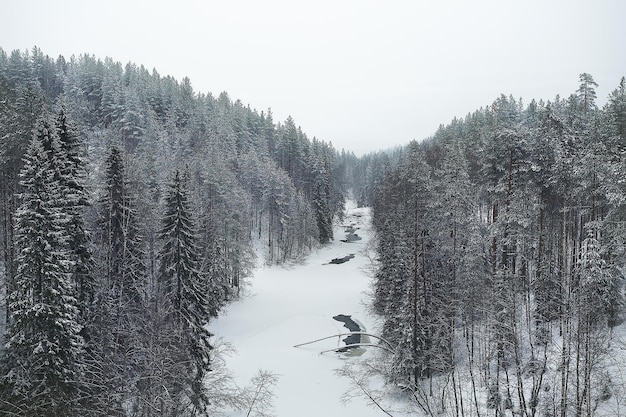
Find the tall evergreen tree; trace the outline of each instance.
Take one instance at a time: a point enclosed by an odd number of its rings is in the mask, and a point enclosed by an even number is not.
[[[93,262],[90,238],[86,229],[84,217],[84,212],[88,205],[88,199],[85,184],[87,174],[83,143],[77,132],[76,128],[69,119],[65,104],[62,99],[58,105],[55,123],[56,131],[59,138],[59,145],[65,157],[64,164],[60,169],[60,181],[67,191],[64,204],[70,217],[66,227],[70,239],[69,246],[73,263],[72,270],[72,277],[77,289],[77,295],[82,321],[88,320],[88,311],[93,305],[96,288],[95,281],[93,277]]]
[[[614,131],[617,136],[616,142],[619,150],[623,152],[626,147],[626,77],[622,77],[618,88],[611,93],[609,97],[609,102],[607,103],[606,110],[608,112],[609,122]]]
[[[327,243],[333,239],[333,226],[332,222],[333,216],[331,205],[330,163],[328,155],[326,151],[326,146],[314,139],[310,156],[310,168],[312,172],[312,182],[311,180],[312,193],[311,200],[317,223],[317,227],[319,232],[319,243]]]
[[[207,298],[207,285],[200,272],[199,257],[199,250],[196,243],[195,228],[191,213],[191,208],[185,182],[177,170],[164,200],[166,209],[160,234],[163,244],[159,280],[159,298],[165,302],[164,308],[170,312],[170,320],[180,329],[190,361],[189,373],[191,373],[189,398],[194,412],[205,411],[208,402],[204,380],[209,368],[210,335],[206,329],[209,316]]]
[[[99,272],[99,282],[94,305],[94,318],[92,325],[90,360],[90,386],[94,388],[91,408],[105,412],[109,415],[123,415],[125,401],[136,392],[136,382],[140,373],[138,353],[141,343],[139,332],[142,322],[141,318],[145,313],[146,271],[137,220],[125,173],[121,150],[113,145],[105,162],[105,187],[104,194],[98,203],[99,224],[97,235],[96,259]]]
[[[100,203],[100,224],[101,242],[104,246],[103,253],[105,264],[105,271],[107,282],[118,305],[118,312],[122,313],[129,305],[138,306],[142,298],[142,291],[145,286],[145,267],[135,209],[128,187],[128,182],[126,178],[122,152],[117,146],[112,146],[106,161],[106,187],[105,194]]]
[[[22,203],[17,213],[17,234],[18,268],[14,287],[9,295],[11,311],[2,382],[10,399],[8,412],[16,415],[65,416],[76,415],[82,368],[83,339],[80,335],[81,327],[78,322],[78,304],[70,273],[72,262],[68,248],[69,238],[66,227],[69,217],[63,202],[66,193],[58,177],[58,163],[63,157],[57,135],[51,122],[43,117],[25,155],[25,164],[20,174],[23,190]]]
[[[22,74],[17,63],[20,59],[19,50],[11,55],[13,65],[18,66],[14,71],[7,71],[7,78],[0,77],[0,217],[0,230],[2,253],[5,271],[5,284],[8,292],[12,290],[17,267],[16,261],[15,232],[16,221],[14,215],[20,203],[19,199],[20,189],[20,173],[23,166],[23,157],[33,132],[42,113],[44,105],[43,91],[37,82],[29,81],[26,74]],[[7,316],[10,316],[10,304],[7,302]]]

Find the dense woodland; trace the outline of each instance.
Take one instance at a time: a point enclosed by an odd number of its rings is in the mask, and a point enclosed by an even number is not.
[[[581,74],[579,89],[568,97],[525,104],[520,100],[502,95],[490,105],[440,128],[432,138],[392,152],[374,154],[360,160],[355,178],[363,178],[355,192],[363,204],[371,205],[377,237],[378,262],[374,284],[374,308],[384,319],[382,335],[396,347],[379,370],[391,382],[402,388],[425,415],[474,416],[594,416],[602,410],[609,415],[624,413],[624,345],[614,333],[624,319],[624,282],[626,227],[626,82],[623,78],[601,110],[596,104],[595,82],[589,74]]]
[[[237,297],[255,263],[256,252],[268,263],[282,263],[303,256],[314,247],[333,239],[332,218],[342,215],[346,181],[344,159],[329,143],[308,138],[291,118],[275,124],[270,111],[258,113],[223,93],[218,96],[193,92],[189,79],[177,80],[137,66],[86,55],[52,59],[36,47],[30,51],[0,52],[0,237],[1,319],[0,414],[10,416],[169,416],[202,415],[226,403],[236,406],[238,393],[228,393],[222,375],[212,369],[210,339],[206,324],[226,302]]]
[[[0,335],[0,414],[10,416],[195,416],[211,414],[222,406],[241,407],[243,393],[228,385],[216,362],[206,324],[230,301],[238,297],[259,256],[267,263],[283,263],[305,256],[313,247],[333,240],[333,221],[342,217],[344,200],[352,193],[360,205],[372,206],[377,245],[372,306],[382,319],[382,336],[395,347],[376,364],[369,364],[424,414],[459,416],[590,416],[626,400],[622,368],[611,363],[617,351],[613,337],[624,318],[624,270],[626,258],[626,83],[623,79],[601,110],[597,105],[593,77],[582,73],[578,90],[568,97],[528,103],[503,95],[489,106],[440,128],[432,138],[394,150],[356,157],[315,138],[309,140],[292,118],[275,123],[270,110],[259,112],[227,96],[193,92],[189,78],[179,81],[135,65],[86,55],[52,59],[36,48],[30,51],[0,52]]]

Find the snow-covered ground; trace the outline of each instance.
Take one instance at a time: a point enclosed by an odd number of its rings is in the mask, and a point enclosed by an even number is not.
[[[334,241],[311,254],[303,263],[287,266],[261,267],[255,271],[247,296],[227,307],[219,318],[211,323],[210,330],[217,336],[232,344],[237,352],[226,359],[226,365],[232,372],[237,384],[243,386],[261,369],[272,372],[279,378],[274,390],[274,413],[278,416],[318,417],[323,416],[381,416],[381,411],[374,408],[364,399],[358,397],[345,404],[341,397],[350,387],[349,380],[334,373],[346,363],[356,358],[353,354],[329,353],[319,354],[322,350],[343,346],[343,338],[336,338],[296,348],[295,345],[335,334],[348,332],[342,323],[332,318],[339,314],[349,315],[368,330],[372,329],[375,319],[368,314],[367,297],[370,281],[370,261],[364,250],[369,238],[369,210],[349,205],[346,217],[342,225],[336,225]],[[341,242],[345,235],[343,225],[352,224],[359,228],[356,233],[364,239],[353,243]],[[356,256],[343,264],[326,264],[333,259],[343,257],[352,253]],[[361,359],[373,356],[373,352],[365,350]]]

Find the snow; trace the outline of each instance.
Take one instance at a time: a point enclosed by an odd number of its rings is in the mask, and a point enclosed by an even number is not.
[[[229,305],[209,327],[218,344],[220,338],[236,349],[236,353],[224,358],[227,368],[231,371],[238,386],[245,387],[260,370],[269,371],[279,378],[274,390],[274,416],[318,417],[323,416],[380,416],[384,414],[362,395],[353,396],[349,402],[341,400],[348,392],[355,393],[350,380],[337,374],[343,365],[377,360],[378,348],[370,347],[346,353],[320,352],[345,345],[340,336],[299,347],[293,346],[348,331],[334,316],[341,314],[349,315],[366,331],[377,333],[379,319],[369,311],[369,292],[372,269],[368,249],[371,234],[369,228],[370,212],[365,208],[356,208],[353,204],[348,206],[346,219],[334,228],[335,240],[317,250],[301,263],[287,266],[261,266],[255,271],[246,295],[240,300]],[[626,361],[626,323],[614,329],[609,347],[611,359],[606,363],[606,374],[614,384],[609,400],[599,404],[596,414],[602,417],[625,415],[626,393],[626,373],[623,366]],[[396,417],[425,415],[396,391],[383,389],[379,380],[370,380],[367,387],[387,397],[383,405]],[[340,242],[346,235],[345,227],[354,223],[362,240],[352,243]],[[487,391],[483,384],[478,384],[478,403],[485,405]],[[469,368],[460,367],[456,375],[464,381],[470,381]],[[350,254],[356,256],[342,264],[328,264],[332,259],[345,257]],[[440,392],[448,381],[434,378],[435,391]],[[469,382],[462,389],[464,398],[470,399],[472,386]],[[246,416],[247,410],[225,412],[230,417]],[[466,414],[475,411],[472,401],[467,401]],[[558,362],[559,349],[554,352],[554,361]]]
[[[356,360],[354,353],[319,353],[323,350],[345,345],[339,337],[296,348],[295,345],[327,336],[347,332],[342,323],[332,318],[339,314],[349,315],[369,330],[375,328],[376,318],[367,313],[370,262],[365,249],[370,236],[368,209],[349,204],[344,222],[334,226],[335,241],[314,252],[303,263],[286,266],[259,267],[254,273],[248,295],[228,306],[210,326],[211,332],[231,344],[237,352],[226,359],[226,366],[231,370],[238,385],[245,386],[260,369],[270,371],[279,377],[275,390],[274,413],[278,416],[380,416],[382,412],[373,407],[364,399],[356,398],[346,403],[341,398],[351,385],[348,379],[334,373],[348,361]],[[355,223],[363,240],[352,243],[340,242],[346,233],[343,226]],[[331,259],[344,256],[355,253],[354,258],[340,265],[327,264]],[[375,355],[370,346],[359,359]],[[231,416],[246,415],[233,411]]]
[[[609,346],[610,357],[607,362],[607,373],[613,385],[611,388],[611,398],[607,401],[599,405],[597,415],[601,417],[607,417],[622,416],[626,415],[626,370],[624,366],[626,363],[626,323],[623,323],[614,329]]]

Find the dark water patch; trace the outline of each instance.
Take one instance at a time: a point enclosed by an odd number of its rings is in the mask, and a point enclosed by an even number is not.
[[[362,240],[362,238],[355,232],[361,228],[357,227],[355,223],[351,223],[351,224],[344,226],[344,228],[346,235],[345,239],[342,239],[341,242],[348,243],[356,242],[357,241]]]
[[[361,327],[348,315],[340,314],[333,317],[336,320],[344,323],[344,327],[345,327],[351,332],[357,332],[361,331]],[[357,344],[361,342],[361,334],[354,334],[346,337],[343,341],[347,345]],[[337,351],[339,352],[346,352],[349,348],[344,348]]]
[[[339,258],[334,258],[328,263],[331,264],[341,264],[349,261],[349,260],[354,258],[356,256],[353,254],[349,254],[349,255]]]

